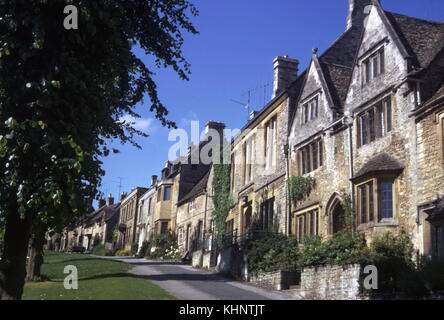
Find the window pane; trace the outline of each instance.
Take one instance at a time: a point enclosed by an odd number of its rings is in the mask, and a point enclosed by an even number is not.
[[[392,114],[391,101],[392,100],[389,99],[385,100],[386,110],[386,128],[387,132],[390,132],[392,129]]]
[[[373,69],[373,78],[376,78],[379,74],[379,73],[378,56],[377,56],[372,59]]]
[[[322,140],[319,140],[319,166],[323,166],[323,144]]]
[[[370,141],[374,141],[375,139],[375,113],[373,109],[369,111],[369,125],[370,137]]]
[[[318,167],[318,146],[317,142],[312,145],[312,156],[313,166],[313,170],[316,170]]]
[[[382,49],[379,54],[380,58],[380,73],[384,73],[385,71],[385,58],[384,49]]]
[[[371,71],[370,60],[368,60],[365,62],[366,76],[366,83],[370,82],[371,78]]]
[[[378,138],[384,136],[384,120],[383,107],[381,103],[379,103],[376,108],[376,117],[375,121],[376,125],[375,124],[376,130],[376,135]]]
[[[393,218],[393,183],[391,182],[382,182],[381,185],[381,192],[380,196],[381,202],[381,218],[384,219],[388,219]]]
[[[368,132],[367,134],[368,128],[368,122],[367,115],[362,115],[361,118],[361,145],[365,145],[368,144]]]
[[[171,198],[171,187],[165,187],[164,194],[164,200],[170,200]]]
[[[360,186],[360,200],[361,208],[360,206],[361,214],[361,223],[366,223],[367,221],[367,190],[366,185],[362,185],[364,186]]]
[[[307,103],[304,107],[304,123],[307,123],[308,122],[309,110],[309,106]]]
[[[369,221],[374,221],[374,193],[373,182],[371,182],[368,184],[369,196]]]

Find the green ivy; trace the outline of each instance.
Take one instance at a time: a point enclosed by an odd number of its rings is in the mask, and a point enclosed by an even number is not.
[[[226,219],[233,204],[233,200],[230,191],[230,178],[231,166],[228,164],[218,163],[220,164],[213,164],[213,196],[214,210],[213,215],[215,231],[215,238],[217,246],[222,246],[225,230],[225,225]]]
[[[310,177],[294,176],[288,180],[288,194],[290,199],[296,202],[302,201],[308,197],[314,187],[315,181],[314,179]]]

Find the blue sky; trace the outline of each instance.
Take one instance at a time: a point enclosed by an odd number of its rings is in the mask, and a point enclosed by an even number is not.
[[[272,60],[278,55],[286,55],[300,60],[300,73],[307,67],[313,47],[318,47],[320,54],[344,32],[348,7],[348,0],[226,0],[222,1],[208,0],[191,0],[200,11],[200,15],[192,20],[201,34],[185,36],[184,55],[191,64],[192,73],[188,82],[180,80],[172,70],[158,69],[155,78],[157,84],[160,98],[170,111],[169,118],[177,123],[183,129],[190,131],[190,121],[198,120],[202,128],[209,120],[225,122],[228,128],[241,128],[247,121],[247,110],[229,100],[247,101],[246,91],[251,90],[251,103],[253,108],[258,110],[270,100],[272,84]],[[105,194],[112,193],[116,198],[119,191],[119,177],[122,177],[122,190],[127,192],[137,186],[149,186],[151,175],[158,174],[164,166],[168,156],[168,150],[175,143],[167,141],[169,130],[162,127],[149,111],[149,103],[136,107],[142,117],[135,126],[148,133],[150,137],[136,139],[142,147],[142,151],[129,145],[122,146],[114,142],[109,146],[118,147],[121,153],[102,159],[105,172],[101,189]],[[444,21],[444,0],[381,0],[385,10],[425,19],[439,21]]]

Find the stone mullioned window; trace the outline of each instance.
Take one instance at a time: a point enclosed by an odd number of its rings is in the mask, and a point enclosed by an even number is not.
[[[365,111],[359,114],[357,123],[358,125],[358,146],[360,147],[369,144],[379,138],[383,137],[392,131],[392,114],[391,97],[387,97],[377,103]]]

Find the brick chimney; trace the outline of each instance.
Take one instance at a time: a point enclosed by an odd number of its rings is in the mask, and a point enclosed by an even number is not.
[[[295,59],[290,58],[287,56],[279,56],[273,60],[274,72],[273,95],[272,99],[274,98],[288,88],[292,82],[296,80],[298,71],[299,61]]]
[[[99,199],[98,203],[98,207],[101,208],[106,205],[106,203],[105,199],[101,199],[103,198]]]
[[[125,199],[126,195],[125,191],[124,193],[123,191],[120,196],[120,200],[121,202]]]
[[[114,204],[114,197],[113,199],[112,194],[109,194],[109,196],[107,200],[107,205],[110,206]]]
[[[152,175],[151,180],[151,186],[154,186],[157,182],[158,176],[156,175]]]
[[[361,28],[363,27],[365,18],[369,13],[370,10],[367,7],[372,5],[376,3],[380,3],[380,0],[349,0],[349,13],[347,19],[347,31],[354,26]]]

